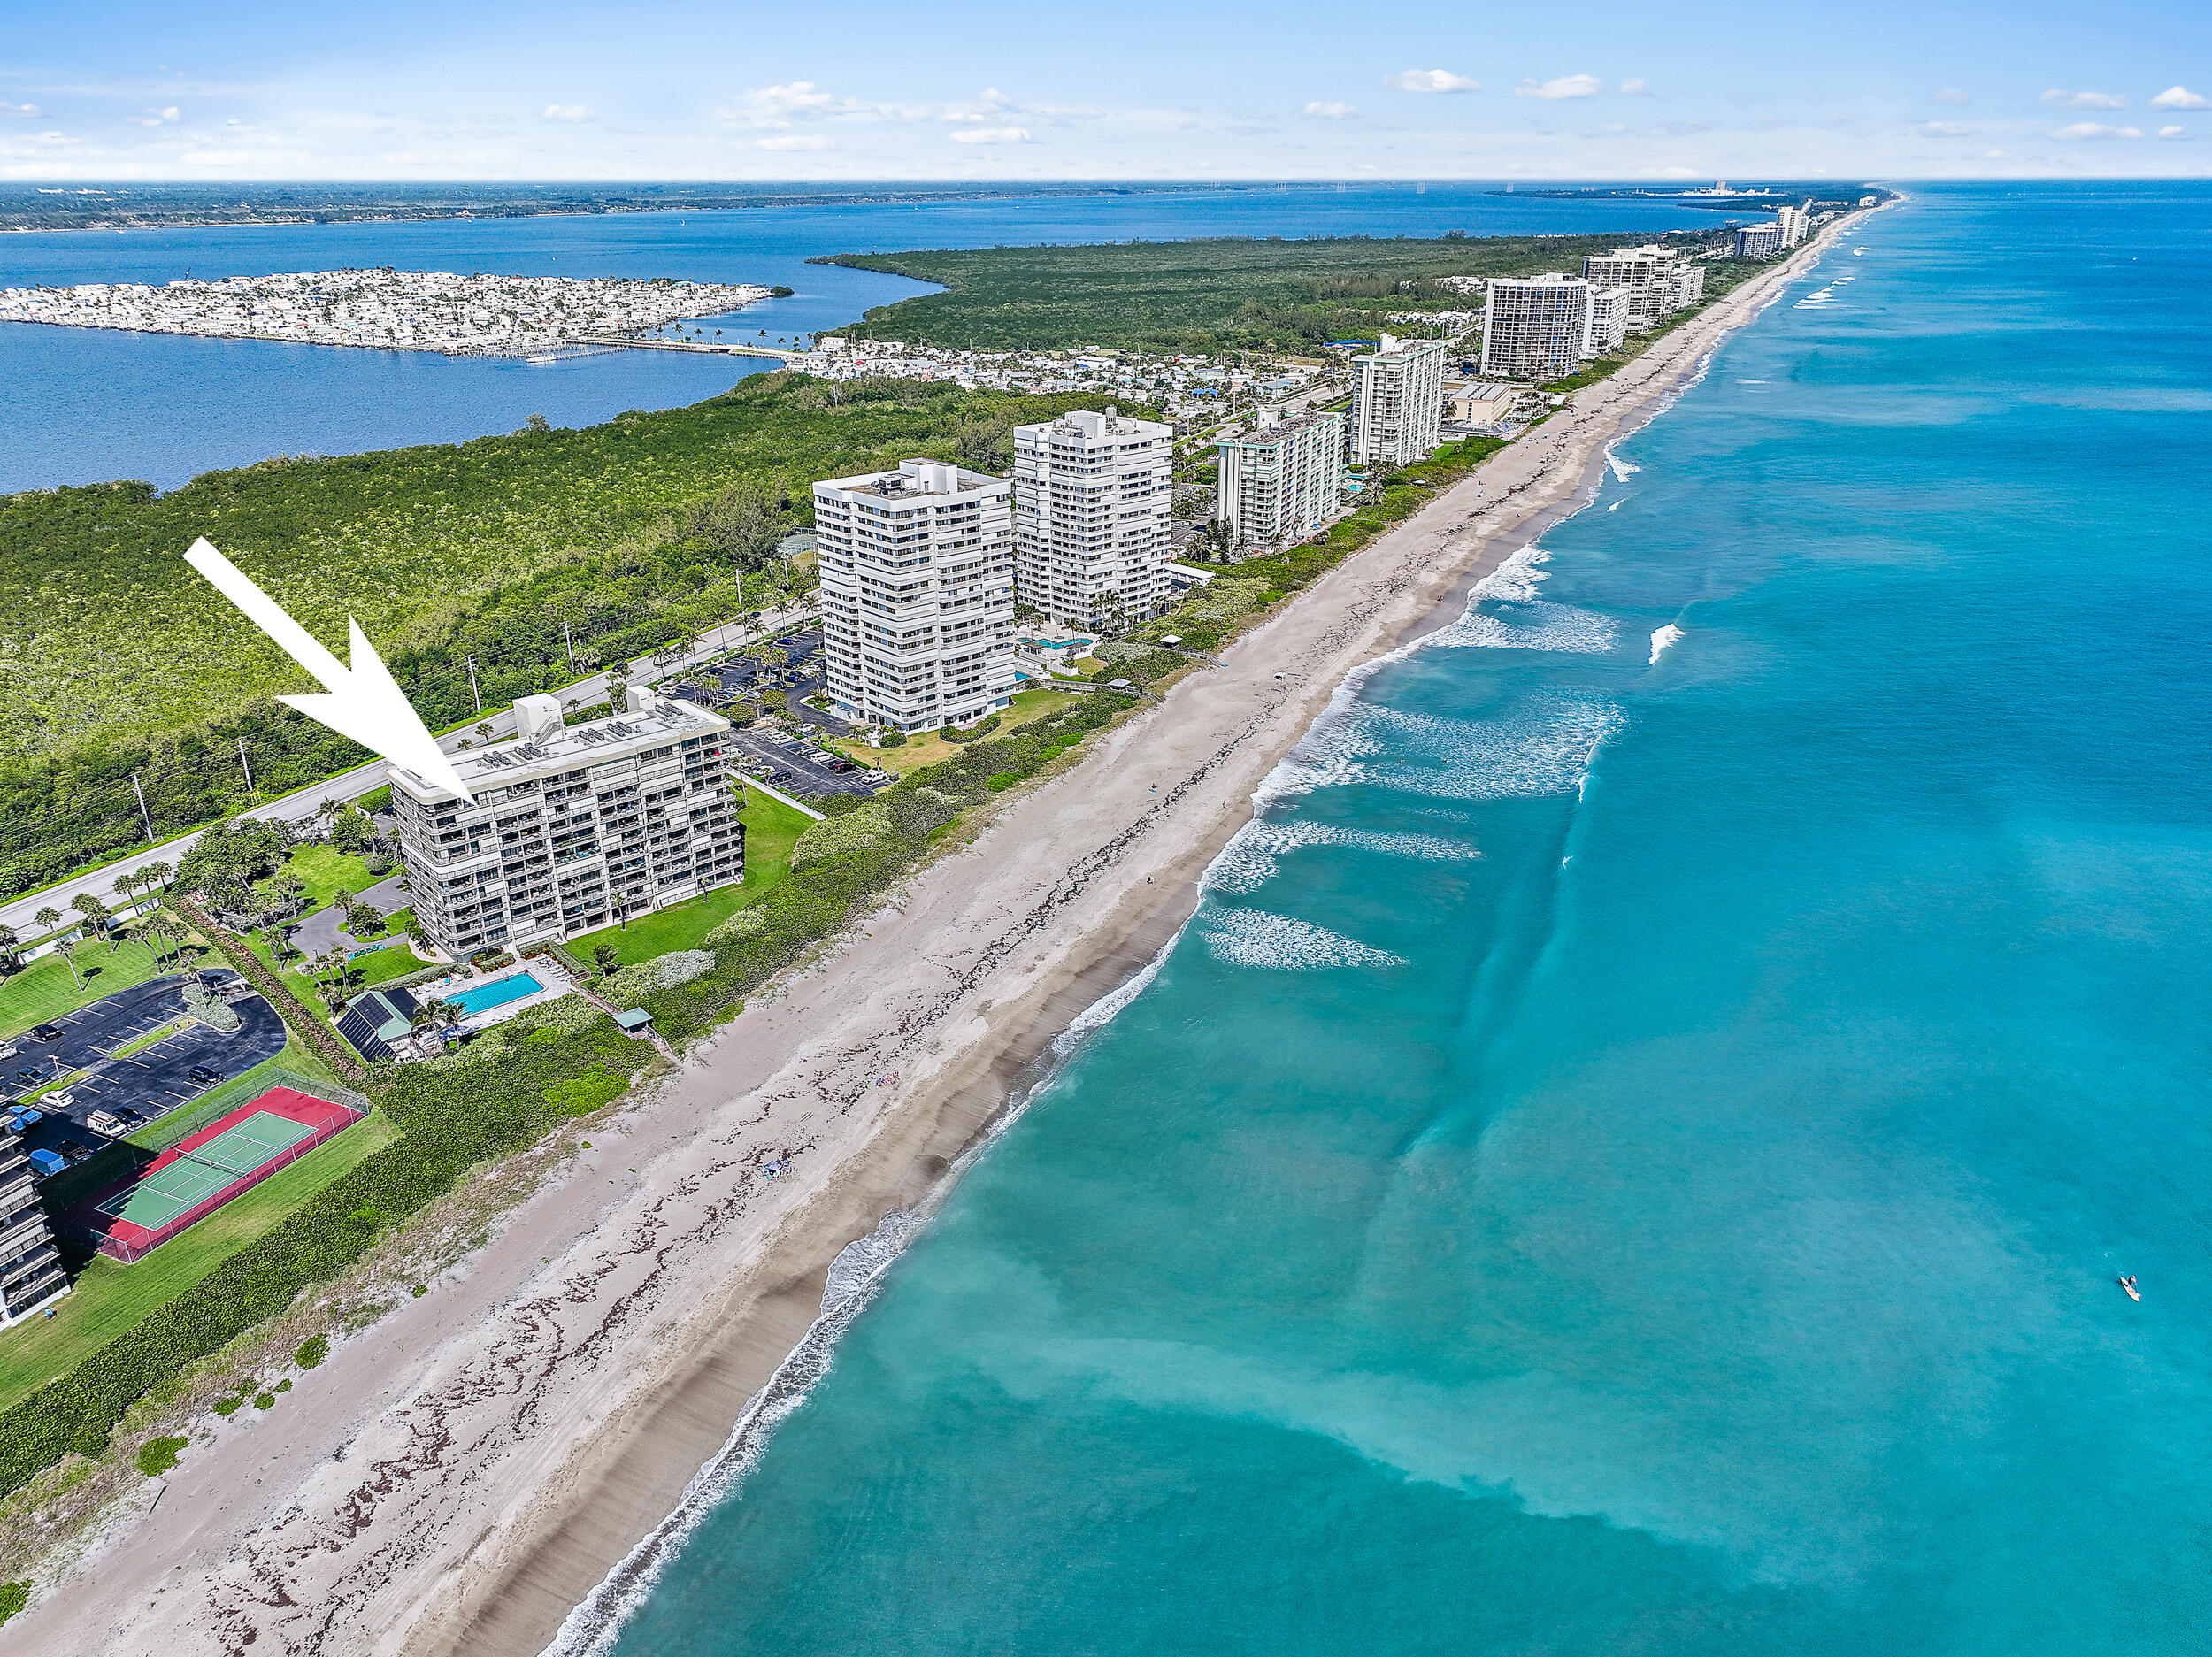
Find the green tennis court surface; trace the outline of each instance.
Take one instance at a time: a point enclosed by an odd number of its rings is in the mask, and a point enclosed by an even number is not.
[[[153,1171],[134,1185],[99,1206],[101,1212],[152,1231],[313,1133],[313,1126],[262,1111]]]

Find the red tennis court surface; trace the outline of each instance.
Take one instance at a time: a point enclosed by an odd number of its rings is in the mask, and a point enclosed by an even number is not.
[[[133,1262],[356,1122],[362,1112],[288,1087],[272,1088],[203,1127],[140,1170],[132,1178],[104,1188],[73,1207],[69,1216],[99,1238],[98,1251],[125,1263]]]

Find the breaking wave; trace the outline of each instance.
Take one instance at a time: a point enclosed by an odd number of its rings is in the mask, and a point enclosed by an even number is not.
[[[1655,665],[1668,648],[1685,636],[1684,629],[1669,623],[1651,634],[1650,664]]]
[[[1436,862],[1473,861],[1482,854],[1470,843],[1444,837],[1409,832],[1379,832],[1351,830],[1327,824],[1302,820],[1276,821],[1254,820],[1235,835],[1209,867],[1202,882],[1203,889],[1227,894],[1244,894],[1255,891],[1278,873],[1280,856],[1303,847],[1319,845],[1343,846],[1412,860]]]
[[[1236,966],[1281,970],[1309,970],[1346,966],[1387,967],[1406,965],[1405,959],[1295,918],[1262,910],[1224,909],[1206,917],[1197,929],[1213,958]]]

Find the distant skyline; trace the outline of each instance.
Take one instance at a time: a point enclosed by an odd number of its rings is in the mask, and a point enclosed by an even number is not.
[[[0,49],[0,178],[11,180],[997,180],[1468,178],[1707,180],[1737,173],[1803,178],[2202,176],[2212,163],[2212,7],[2160,4],[1811,4],[1778,12],[1735,1],[1657,10],[1607,1],[1518,13],[1417,0],[1356,19],[1304,1],[1200,10],[1137,0],[1096,8],[848,6],[748,11],[672,0],[611,8],[563,0],[415,0],[308,13],[266,0],[185,6],[126,2],[16,13]]]

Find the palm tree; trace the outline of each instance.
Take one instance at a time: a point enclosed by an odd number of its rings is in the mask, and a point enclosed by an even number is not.
[[[81,972],[76,968],[74,961],[74,950],[77,940],[65,939],[57,945],[58,952],[62,955],[72,972],[77,986],[81,991],[83,986],[83,978]]]
[[[113,918],[105,905],[89,893],[81,894],[72,900],[72,906],[84,917],[85,934],[87,938],[104,937],[108,939],[111,954],[114,947],[111,933]]]
[[[168,863],[157,860],[142,866],[135,871],[140,891],[147,891],[157,886],[165,888],[173,877],[174,871]]]
[[[614,971],[620,963],[619,952],[614,945],[603,943],[595,947],[593,953],[593,964],[597,972],[603,977]]]
[[[18,948],[19,939],[12,928],[0,923],[0,963],[4,963],[4,967],[0,969],[12,972],[17,970],[20,964]]]
[[[126,873],[116,877],[113,883],[114,889],[118,894],[129,901],[139,888],[140,883],[136,874]]]
[[[63,918],[62,914],[49,904],[37,910],[34,917],[35,921],[45,932],[50,933],[57,927]]]

